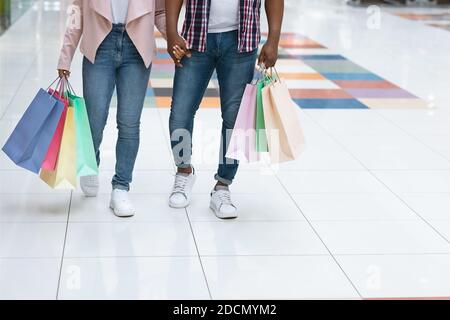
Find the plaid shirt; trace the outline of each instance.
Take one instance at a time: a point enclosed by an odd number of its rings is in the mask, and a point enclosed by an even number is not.
[[[208,30],[210,9],[211,5],[211,0],[185,0],[186,6],[186,13],[182,33],[183,38],[187,41],[188,47],[193,50],[204,52],[206,49],[206,42]],[[249,52],[257,49],[259,43],[261,38],[260,31],[260,24],[261,0],[240,0],[239,20],[238,52]],[[224,1],[222,0],[212,0],[215,1]]]

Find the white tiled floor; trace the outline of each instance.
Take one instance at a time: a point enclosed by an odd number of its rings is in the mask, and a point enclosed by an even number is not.
[[[79,190],[72,192],[51,190],[34,175],[17,168],[1,153],[0,158],[0,298],[75,299],[140,299],[333,298],[450,297],[450,103],[448,88],[450,80],[450,33],[395,17],[388,12],[394,9],[383,8],[381,29],[366,29],[367,14],[364,8],[347,7],[337,0],[306,1],[288,0],[284,31],[301,33],[422,98],[429,103],[430,109],[302,110],[300,114],[308,146],[299,161],[269,168],[261,165],[242,165],[232,190],[241,215],[234,221],[218,221],[207,207],[217,158],[219,110],[201,109],[196,116],[195,159],[198,176],[192,204],[187,210],[174,210],[167,207],[167,194],[171,187],[173,168],[167,136],[168,110],[145,108],[142,121],[142,142],[132,186],[132,198],[138,212],[133,219],[118,219],[108,209],[110,182],[114,167],[115,109],[111,111],[102,148],[101,195],[94,199],[85,199]],[[4,142],[38,88],[53,81],[61,36],[64,29],[65,11],[45,11],[47,1],[37,0],[34,6],[0,38],[0,145]],[[72,84],[81,91],[81,60],[78,52],[72,67]],[[387,50],[373,50],[376,46]]]

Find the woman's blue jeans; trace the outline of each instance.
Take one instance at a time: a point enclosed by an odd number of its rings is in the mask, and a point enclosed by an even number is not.
[[[83,63],[83,91],[87,109],[98,164],[100,164],[100,153],[99,149],[103,138],[103,133],[107,120],[111,99],[116,88],[117,94],[117,118],[118,138],[116,146],[116,159],[115,174],[112,180],[113,189],[129,190],[140,141],[140,120],[146,93],[151,68],[146,67],[139,53],[126,32],[124,24],[116,24],[97,50],[95,64],[84,58]]]
[[[254,74],[257,50],[247,53],[238,53],[238,35],[237,31],[222,33],[211,33],[207,35],[207,48],[205,52],[192,51],[192,58],[185,57],[182,61],[183,67],[177,67],[175,74],[172,103],[169,124],[173,155],[177,167],[184,168],[191,166],[192,142],[192,136],[195,114],[198,109],[214,70],[216,70],[220,89],[220,93],[222,120],[221,144],[218,170],[214,178],[225,184],[231,184],[238,170],[238,162],[225,157],[227,147],[236,119],[241,101],[246,85],[252,81]]]

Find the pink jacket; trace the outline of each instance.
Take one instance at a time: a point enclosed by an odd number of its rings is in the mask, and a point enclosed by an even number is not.
[[[58,65],[58,69],[70,70],[70,66],[77,47],[81,38],[81,44],[80,49],[84,56],[94,64],[97,50],[102,42],[112,29],[112,19],[111,4],[109,0],[74,0],[71,9],[71,14],[65,34]],[[149,67],[156,54],[156,44],[154,34],[154,25],[166,37],[165,10],[165,0],[129,0],[128,13],[126,23],[126,31],[143,59],[146,66]]]

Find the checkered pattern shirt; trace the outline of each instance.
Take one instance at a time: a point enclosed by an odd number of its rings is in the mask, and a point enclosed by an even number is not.
[[[185,19],[182,31],[182,36],[187,42],[189,49],[204,52],[206,49],[206,42],[208,30],[210,9],[211,5],[211,0],[185,0],[186,8],[186,12]],[[257,49],[261,38],[260,31],[260,24],[261,0],[240,0],[239,21],[238,52],[249,52]],[[214,0],[217,1],[224,1],[222,0]]]

